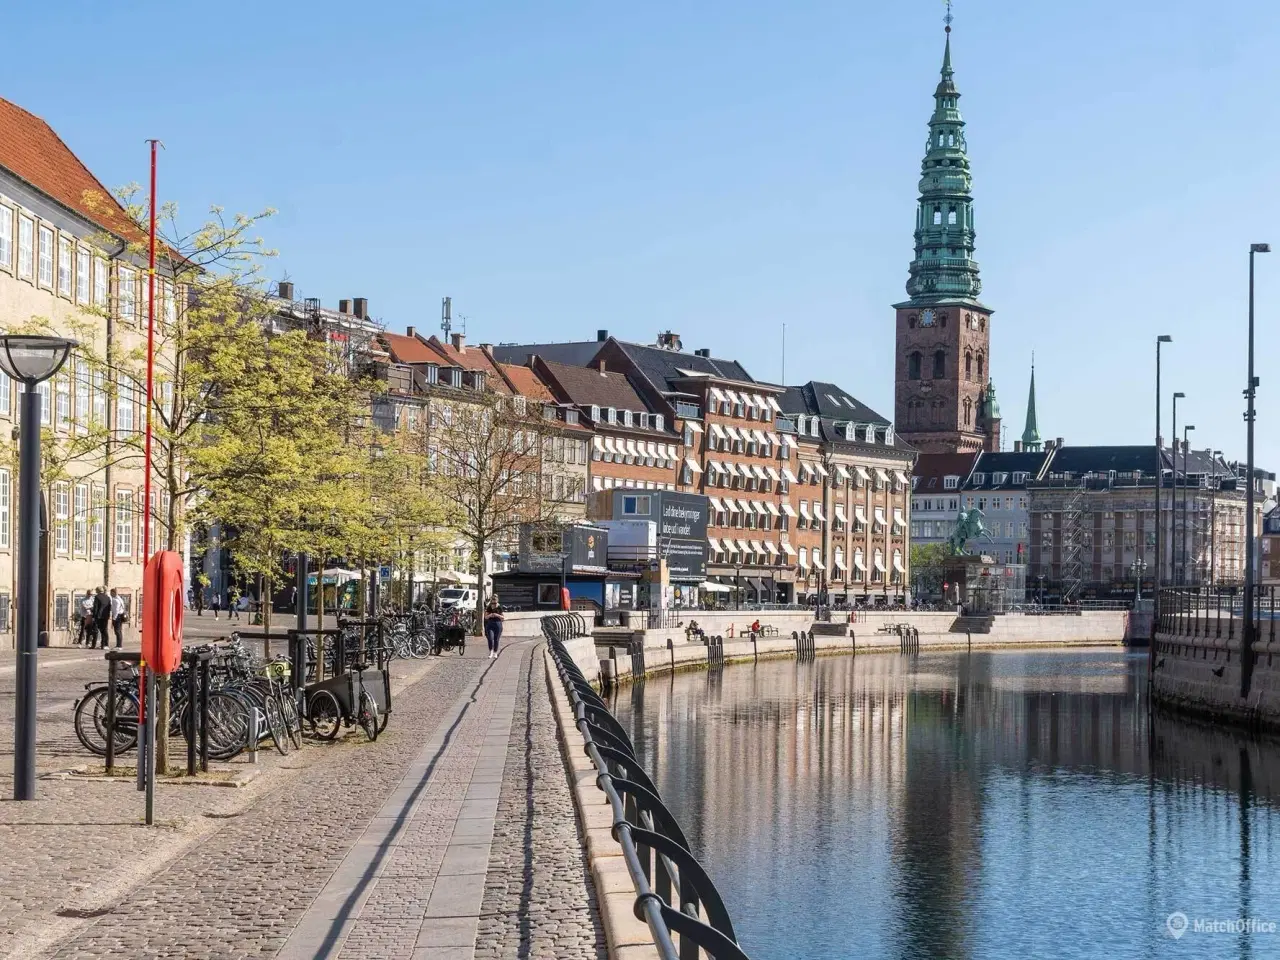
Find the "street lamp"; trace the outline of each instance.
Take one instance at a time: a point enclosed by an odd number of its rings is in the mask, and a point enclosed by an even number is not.
[[[76,341],[52,336],[0,335],[0,370],[25,387],[21,408],[19,482],[16,648],[17,652],[14,769],[14,800],[31,800],[35,798],[36,693],[40,550],[41,397],[36,386],[55,375],[65,362]]]
[[[1195,425],[1185,425],[1183,429],[1183,489],[1182,504],[1181,579],[1184,584],[1188,582],[1187,530],[1188,526],[1188,502],[1189,484],[1187,475],[1188,469],[1188,457],[1189,453],[1188,434],[1195,429]]]
[[[1141,558],[1136,558],[1131,565],[1132,571],[1135,577],[1135,609],[1135,614],[1141,601],[1141,585],[1142,577],[1147,565],[1145,560]]]
[[[1161,577],[1162,545],[1162,493],[1163,461],[1161,427],[1162,400],[1161,393],[1161,349],[1163,344],[1172,342],[1171,335],[1159,335],[1156,339],[1156,443],[1157,465],[1155,489],[1156,504],[1155,577],[1156,590],[1159,589]]]
[[[1254,373],[1254,261],[1256,253],[1269,253],[1271,248],[1268,243],[1252,243],[1249,254],[1248,353],[1248,373],[1247,386],[1244,392],[1247,402],[1245,417],[1247,426],[1246,503],[1246,544],[1244,598],[1244,628],[1242,633],[1241,682],[1241,696],[1247,696],[1250,686],[1252,667],[1253,603],[1254,553],[1254,440],[1255,400],[1258,381]]]
[[[741,579],[742,563],[738,561],[735,565],[735,610],[740,610],[741,606]]]
[[[1212,453],[1213,463],[1213,472],[1211,482],[1210,548],[1209,573],[1209,580],[1210,586],[1216,586],[1216,502],[1218,489],[1220,485],[1218,466],[1221,461],[1223,451],[1215,449]]]
[[[1178,539],[1177,534],[1177,490],[1178,486],[1177,453],[1177,407],[1179,399],[1185,399],[1185,393],[1176,391],[1173,395],[1173,436],[1175,448],[1170,462],[1172,478],[1170,538],[1171,582],[1177,584],[1177,572],[1178,568],[1176,552]]]

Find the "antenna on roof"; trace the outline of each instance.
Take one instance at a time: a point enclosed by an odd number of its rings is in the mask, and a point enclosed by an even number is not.
[[[441,328],[444,334],[444,338],[447,343],[452,327],[451,297],[446,296],[442,300],[442,315]]]
[[[781,369],[780,384],[786,386],[785,368],[786,352],[786,325],[784,321],[782,324],[782,339],[781,362]]]

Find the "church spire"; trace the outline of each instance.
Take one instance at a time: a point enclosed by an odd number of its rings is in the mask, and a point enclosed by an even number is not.
[[[978,265],[974,257],[974,223],[972,205],[970,168],[965,141],[964,122],[958,109],[959,92],[954,82],[950,45],[951,13],[948,5],[946,36],[940,80],[935,91],[935,107],[929,122],[929,138],[922,167],[915,235],[915,257],[910,266],[906,289],[914,304],[965,301],[975,304],[981,289]]]
[[[1029,452],[1039,452],[1043,448],[1038,428],[1036,409],[1034,363],[1034,358],[1032,364],[1025,428],[1022,437],[1023,449]]]

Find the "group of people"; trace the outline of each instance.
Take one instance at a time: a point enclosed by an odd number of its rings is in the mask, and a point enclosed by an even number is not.
[[[123,647],[123,627],[127,620],[127,612],[123,601],[114,587],[108,592],[105,587],[100,586],[92,591],[87,591],[78,604],[76,615],[78,622],[78,632],[74,644],[82,644],[91,649],[99,645],[105,650],[110,644],[110,636],[114,633],[116,648]]]
[[[242,606],[241,592],[238,586],[232,585],[227,595],[226,610],[230,620],[239,620]],[[196,586],[188,589],[187,606],[195,610],[197,616],[202,616],[205,608],[205,589],[201,586]],[[210,595],[208,606],[212,611],[214,620],[218,619],[219,612],[223,609],[223,600],[221,594],[215,591]]]

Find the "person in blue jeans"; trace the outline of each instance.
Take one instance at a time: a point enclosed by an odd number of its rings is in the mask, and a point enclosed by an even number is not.
[[[484,629],[488,646],[490,659],[496,659],[498,655],[498,648],[503,626],[504,615],[497,594],[491,596],[484,613]]]

